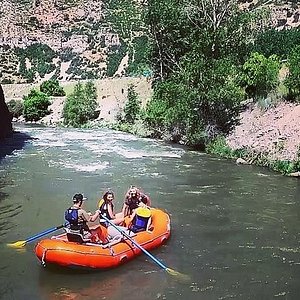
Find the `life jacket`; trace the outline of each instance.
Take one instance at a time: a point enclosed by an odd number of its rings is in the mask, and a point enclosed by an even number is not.
[[[137,209],[139,207],[140,199],[138,198],[127,198],[125,203],[128,207],[128,213],[125,215],[131,215],[134,209]]]
[[[98,204],[99,209],[100,213],[99,217],[100,219],[100,223],[106,227],[108,227],[109,223],[106,220],[102,218],[102,215],[106,217],[106,218],[110,220],[112,219],[110,215],[109,216],[108,208],[108,204],[104,202],[106,201],[103,199],[101,199]],[[113,205],[111,202],[112,208],[113,211]]]
[[[151,216],[151,212],[149,209],[140,207],[136,209],[136,213],[129,228],[129,229],[135,233],[142,231],[144,231],[147,229],[147,225],[149,220]]]
[[[82,222],[79,222],[78,213],[79,208],[73,208],[71,207],[65,211],[65,218],[70,224],[70,229],[73,230],[77,230],[81,232],[79,233],[83,233],[84,230],[89,231],[89,229],[86,223],[87,222],[80,221]]]

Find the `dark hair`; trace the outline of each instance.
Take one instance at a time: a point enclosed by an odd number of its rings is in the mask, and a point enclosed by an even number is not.
[[[81,202],[79,201],[83,202],[81,201],[86,200],[82,194],[78,193],[74,195],[73,198],[73,202],[76,203]]]
[[[108,195],[112,195],[114,199],[114,193],[112,191],[108,191],[106,192],[105,193],[103,196],[104,201],[107,202],[107,197]]]

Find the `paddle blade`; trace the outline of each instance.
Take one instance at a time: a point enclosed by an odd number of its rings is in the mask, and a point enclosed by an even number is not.
[[[8,247],[15,248],[21,248],[25,246],[26,245],[26,241],[18,241],[14,243],[7,244]]]
[[[191,281],[191,278],[187,275],[179,272],[170,268],[167,268],[165,269],[167,273],[173,276],[176,276],[176,279],[179,279],[180,281],[187,282]]]

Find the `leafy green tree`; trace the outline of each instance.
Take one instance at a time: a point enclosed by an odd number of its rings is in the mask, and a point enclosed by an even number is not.
[[[285,81],[285,83],[289,91],[289,98],[293,100],[300,100],[300,45],[294,47],[288,57],[288,63],[289,73]]]
[[[254,42],[250,47],[251,52],[257,52],[262,54],[266,57],[276,54],[278,56],[282,59],[287,59],[290,52],[295,46],[300,44],[300,28],[295,28],[279,30],[273,28],[260,32],[256,38]]]
[[[97,107],[97,94],[96,89],[93,82],[89,82],[85,85],[79,82],[75,85],[73,93],[68,96],[63,109],[64,124],[68,126],[79,127],[85,124],[90,120],[94,120],[96,116],[95,112]]]
[[[24,117],[26,121],[37,121],[48,114],[49,114],[48,107],[51,103],[48,96],[45,94],[39,91],[32,89],[28,95],[23,97],[24,103],[23,101],[24,107]]]
[[[65,96],[65,92],[61,86],[59,85],[59,81],[56,79],[49,79],[51,80],[44,81],[40,86],[40,91],[48,95],[49,96]]]
[[[244,96],[242,91],[236,82],[237,71],[230,60],[215,60],[207,61],[196,56],[200,54],[196,52],[193,58],[187,57],[183,64],[184,72],[177,77],[171,78],[160,83],[155,90],[154,96],[147,106],[146,120],[149,126],[156,129],[156,136],[160,133],[168,132],[172,134],[174,140],[183,140],[187,144],[202,148],[206,142],[217,134],[223,132],[227,134],[236,123],[240,108],[240,103]]]
[[[247,94],[252,97],[266,97],[268,93],[274,89],[278,84],[278,76],[280,67],[280,63],[278,58],[276,55],[272,55],[268,58],[261,54],[255,52],[251,54],[249,58],[244,64],[242,68],[241,81],[241,85],[245,86]]]
[[[134,86],[132,83],[128,88],[127,102],[126,102],[124,110],[124,120],[122,120],[126,123],[133,124],[138,117],[138,116],[140,112],[140,107],[141,103],[138,97],[138,95],[134,88]]]

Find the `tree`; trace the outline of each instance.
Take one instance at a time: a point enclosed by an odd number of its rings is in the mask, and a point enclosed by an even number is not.
[[[249,58],[242,67],[241,82],[242,86],[244,86],[248,95],[255,98],[264,97],[278,85],[278,76],[280,67],[280,63],[278,58],[276,55],[272,55],[268,58],[261,54],[255,52],[251,54]]]
[[[130,84],[128,88],[128,92],[127,101],[125,105],[124,112],[124,122],[126,123],[133,124],[137,118],[140,112],[140,107],[141,103],[139,99],[138,100],[138,95],[135,90],[133,84]]]
[[[289,95],[288,95],[292,100],[296,100],[295,99],[299,101],[300,93],[300,45],[296,45],[291,52],[288,57],[288,64],[289,72],[288,76],[285,81],[285,83],[289,91]]]
[[[37,121],[48,114],[49,112],[47,107],[51,104],[49,98],[46,94],[43,93],[33,89],[28,95],[23,97],[24,103],[24,117],[26,121]]]
[[[97,106],[97,101],[96,103],[97,96],[96,89],[93,82],[88,82],[85,86],[79,82],[75,85],[73,93],[68,96],[63,109],[64,124],[68,126],[79,127],[85,124],[90,120],[93,120],[95,117],[95,113]]]
[[[65,93],[63,89],[59,84],[58,80],[56,79],[49,79],[51,80],[44,81],[40,86],[40,91],[48,95],[49,96],[65,96]]]

